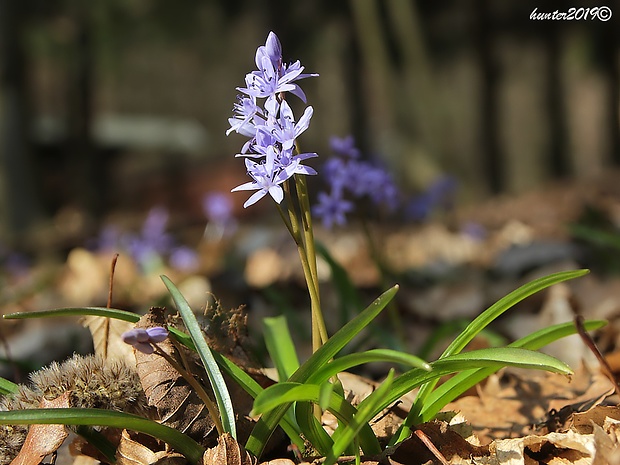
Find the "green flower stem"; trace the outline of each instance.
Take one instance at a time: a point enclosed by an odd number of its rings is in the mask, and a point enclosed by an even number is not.
[[[320,301],[318,287],[318,283],[314,278],[311,268],[307,247],[308,245],[305,241],[305,236],[302,236],[302,229],[300,226],[300,222],[292,202],[288,201],[288,210],[290,222],[290,231],[297,245],[304,274],[307,283],[311,301],[312,323],[312,342],[313,352],[319,349],[323,343],[327,341],[327,333],[320,306]],[[288,181],[284,183],[284,189],[287,195],[287,198],[292,199]],[[311,249],[314,250],[314,244]]]
[[[214,402],[210,399],[203,386],[195,379],[193,375],[180,366],[173,358],[156,344],[152,344],[154,347],[156,355],[157,354],[164,358],[173,368],[179,372],[184,379],[188,382],[198,395],[206,406],[210,416],[215,425],[218,435],[221,435],[225,432],[221,422],[219,412]]]
[[[305,250],[309,264],[310,273],[315,286],[316,300],[316,307],[313,312],[316,318],[317,328],[321,339],[320,344],[322,345],[327,341],[328,337],[324,320],[320,303],[320,297],[316,255],[309,198],[306,179],[306,176],[295,175],[296,188],[302,219],[304,238]]]

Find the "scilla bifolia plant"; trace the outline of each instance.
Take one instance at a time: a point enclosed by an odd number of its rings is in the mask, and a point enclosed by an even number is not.
[[[295,82],[309,76],[298,61],[291,64],[283,63],[280,42],[274,33],[270,33],[264,46],[260,46],[256,53],[257,69],[246,76],[229,132],[235,131],[249,138],[238,156],[243,157],[251,181],[232,190],[256,190],[245,203],[246,208],[264,197],[271,197],[297,246],[308,287],[312,310],[313,354],[301,364],[283,318],[265,320],[265,337],[268,349],[279,374],[279,382],[264,389],[249,372],[209,346],[205,336],[186,300],[167,277],[162,277],[182,318],[182,326],[174,320],[147,320],[152,312],[141,318],[135,314],[105,307],[73,308],[8,315],[4,318],[25,318],[39,316],[88,315],[137,323],[136,329],[124,333],[123,339],[134,347],[139,372],[144,362],[153,363],[152,357],[160,357],[177,371],[173,379],[186,378],[191,394],[203,400],[220,438],[238,438],[235,423],[242,420],[233,410],[232,387],[224,382],[221,370],[254,399],[251,415],[259,417],[246,436],[245,449],[255,457],[260,457],[276,428],[280,426],[293,444],[303,452],[323,456],[327,465],[335,463],[341,455],[378,455],[386,452],[381,444],[395,444],[405,439],[416,424],[433,418],[446,404],[489,375],[506,366],[540,369],[563,374],[571,374],[571,369],[559,360],[535,351],[546,344],[576,332],[572,323],[557,325],[536,332],[505,347],[462,352],[469,342],[492,321],[521,300],[554,284],[584,275],[586,270],[562,272],[538,279],[517,289],[484,311],[453,341],[438,360],[428,363],[413,355],[395,350],[376,349],[339,355],[343,348],[376,318],[397,293],[398,285],[389,289],[329,338],[322,316],[310,206],[305,176],[316,172],[302,162],[318,155],[299,151],[296,138],[308,128],[313,109],[309,106],[297,122],[285,97],[290,92],[305,101],[305,95]],[[5,395],[0,414],[0,440],[7,444],[15,425],[51,424],[80,425],[76,430],[101,452],[100,459],[113,463],[118,453],[105,435],[88,427],[101,426],[138,431],[160,438],[194,464],[213,462],[204,444],[173,426],[166,426],[166,419],[158,405],[159,418],[152,419],[105,399],[96,404],[68,402],[63,408],[44,408],[45,376],[38,376],[36,385],[29,391],[0,378],[0,392]],[[399,374],[392,368],[379,388],[355,406],[346,399],[338,375],[356,366],[377,361],[390,362],[407,369]],[[392,438],[377,438],[370,421],[407,393],[417,388],[419,392],[413,408]],[[326,409],[338,418],[338,426],[331,436],[323,427],[319,416]],[[96,378],[85,388],[100,392],[96,382],[109,383],[118,377],[112,375]],[[146,377],[139,377],[150,406],[153,386],[145,381],[150,375],[147,369]],[[70,383],[53,390],[59,396],[76,388]],[[588,331],[600,327],[604,322],[592,321],[585,324]],[[449,381],[437,387],[438,377],[455,373]],[[143,398],[134,381],[129,388],[133,396]],[[173,415],[188,415],[183,403]],[[205,377],[194,371],[200,363]],[[20,446],[13,441],[10,445],[14,453]],[[110,392],[109,386],[104,386],[103,392]]]

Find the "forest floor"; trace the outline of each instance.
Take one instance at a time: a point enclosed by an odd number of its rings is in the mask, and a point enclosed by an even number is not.
[[[394,331],[400,348],[435,359],[460,327],[494,302],[522,284],[557,271],[591,268],[589,275],[553,287],[518,304],[495,322],[488,334],[474,340],[472,348],[492,346],[496,338],[509,342],[548,325],[572,321],[578,314],[586,319],[606,319],[609,325],[591,334],[616,376],[620,374],[620,190],[612,177],[605,182],[558,185],[520,196],[493,199],[481,205],[460,209],[421,225],[372,225],[370,231],[373,243],[380,244],[380,261],[390,273],[380,274],[375,248],[369,246],[367,231],[353,227],[338,231],[318,230],[316,236],[345,271],[365,304],[378,295],[386,278],[398,280],[397,313],[376,322],[379,336],[360,345],[365,349],[379,346],[382,333]],[[417,433],[384,456],[362,458],[362,463],[420,464],[429,463],[508,464],[620,464],[620,412],[615,387],[590,349],[575,335],[547,347],[546,351],[568,363],[576,373],[569,379],[556,374],[504,369],[447,406],[436,421],[418,426]],[[158,276],[165,273],[177,284],[194,309],[204,309],[213,296],[225,307],[247,306],[250,351],[261,366],[268,365],[260,332],[262,317],[283,313],[290,321],[301,359],[309,355],[309,311],[296,249],[284,232],[271,226],[241,225],[230,239],[200,240],[198,266],[188,273],[161,262],[146,274],[132,259],[121,253],[114,275],[113,307],[144,313],[152,305],[166,304],[166,290]],[[73,306],[106,306],[112,253],[74,246],[65,260],[37,263],[20,273],[5,277],[2,314]],[[76,352],[87,353],[93,349],[90,333],[73,318],[51,320],[5,320],[0,323],[4,361],[0,374],[17,382],[26,382],[27,372]],[[328,327],[332,333],[353,315],[348,310],[339,310],[339,293],[333,282],[333,271],[325,261],[318,262]],[[385,366],[374,366],[347,376],[342,385],[360,399],[385,375]],[[387,434],[397,426],[399,416],[392,416],[374,426]],[[281,465],[295,461],[292,455],[269,462]],[[397,406],[402,415],[411,399],[407,397]],[[322,419],[327,428],[334,420],[327,414]],[[447,336],[430,338],[441,327]]]

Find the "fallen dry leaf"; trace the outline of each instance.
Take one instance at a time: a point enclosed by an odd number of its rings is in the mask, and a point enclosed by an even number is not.
[[[620,408],[617,406],[605,406],[599,405],[585,412],[580,412],[572,414],[572,429],[582,434],[589,434],[593,433],[594,425],[602,427],[607,419],[610,419],[620,421]]]
[[[214,431],[215,426],[209,415],[206,407],[199,397],[182,377],[164,358],[156,354],[146,354],[134,350],[136,362],[136,368],[149,404],[157,409],[161,421],[166,425],[185,433],[206,447],[215,445]],[[166,325],[164,309],[154,307],[136,323],[136,328],[147,328]],[[176,360],[179,364],[183,365],[181,358],[171,341],[167,339],[158,344],[161,349]]]
[[[134,363],[133,350],[131,346],[122,342],[121,335],[135,326],[125,321],[95,316],[85,316],[80,321],[83,326],[89,329],[92,336],[95,354],[105,359],[121,358],[128,363]]]
[[[211,448],[206,451],[203,457],[203,465],[255,465],[258,461],[252,456],[231,436],[227,433],[218,436],[217,446]]]
[[[165,447],[158,443],[154,438],[138,433],[123,430],[120,442],[116,453],[117,465],[149,465],[153,464],[162,465],[185,465],[187,461],[184,456],[178,453],[168,451]]]
[[[480,463],[492,463],[500,465],[525,465],[542,463],[558,465],[562,464],[581,465],[591,465],[596,450],[594,436],[581,434],[571,431],[564,433],[550,433],[544,436],[528,436],[521,438],[499,440],[492,443],[489,448],[495,460]]]
[[[477,446],[470,443],[454,430],[446,422],[436,421],[421,424],[415,428],[422,432],[445,458],[452,463],[458,463],[459,458],[482,457],[487,456],[489,451],[488,446]],[[413,434],[411,437],[400,443],[388,457],[390,465],[418,465],[430,461],[433,463],[437,460],[435,456],[417,435]]]
[[[39,465],[45,457],[56,452],[68,436],[68,432],[64,425],[44,424],[46,425],[31,425],[21,450],[11,463],[11,465]],[[67,392],[53,400],[41,399],[40,408],[70,408],[70,393]]]

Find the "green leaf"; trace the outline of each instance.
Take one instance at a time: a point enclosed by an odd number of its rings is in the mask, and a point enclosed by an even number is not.
[[[292,382],[303,383],[316,371],[324,365],[332,358],[382,311],[398,290],[398,286],[395,286],[385,292],[356,317],[344,326],[335,334],[305,362],[301,366],[288,380]],[[262,416],[255,426],[246,444],[246,449],[256,456],[260,456],[267,441],[290,406],[289,403],[280,405]]]
[[[535,280],[520,287],[495,303],[476,318],[454,340],[443,353],[440,359],[461,352],[472,339],[489,324],[502,314],[519,302],[536,293],[555,284],[568,280],[583,276],[589,272],[589,270],[577,270],[556,273]],[[435,380],[420,388],[413,405],[404,423],[406,425],[411,425],[419,423],[421,419],[419,415],[423,408],[427,397],[436,386],[437,380]]]
[[[307,402],[318,403],[321,392],[321,386],[313,384],[304,384],[289,382],[283,382],[269,387],[262,392],[255,400],[254,406],[252,414],[265,414],[280,407],[289,405],[294,402]],[[329,403],[327,409],[340,421],[347,424],[352,422],[357,411],[350,403],[334,392],[332,392],[329,398]],[[370,454],[375,454],[380,453],[381,449],[380,445],[371,428],[366,424],[359,429],[360,444],[365,453]]]
[[[61,408],[57,409],[26,409],[0,412],[0,424],[14,425],[19,424],[53,424],[99,426],[127,429],[144,433],[160,439],[182,454],[193,464],[201,464],[205,449],[195,441],[177,430],[156,422],[142,417],[121,412],[100,409],[72,408]]]
[[[499,370],[495,368],[481,368],[483,369],[469,370],[457,374],[439,386],[429,395],[421,413],[423,422],[429,421],[446,405],[451,402],[469,389]],[[510,344],[509,347],[515,347],[533,350],[539,349],[550,343],[565,337],[576,333],[575,325],[571,322],[552,326],[535,332]],[[584,322],[585,329],[589,331],[599,329],[608,323],[602,320],[591,320]]]
[[[225,382],[220,370],[204,337],[201,329],[192,310],[184,297],[168,277],[162,275],[161,278],[168,289],[182,318],[206,371],[214,393],[220,414],[223,429],[230,434],[234,438],[236,438],[236,430],[235,417],[232,402]]]
[[[274,363],[278,373],[279,380],[287,380],[299,367],[299,362],[294,344],[289,331],[286,319],[283,315],[277,317],[263,318],[264,330],[264,336],[267,349]]]
[[[18,388],[19,388],[18,385],[4,378],[0,377],[0,395],[4,395],[11,394],[17,392]]]
[[[571,374],[572,370],[564,363],[551,356],[538,352],[521,348],[509,347],[499,348],[481,349],[459,354],[455,354],[430,363],[432,368],[430,372],[417,368],[407,371],[395,379],[389,392],[384,397],[378,408],[383,409],[407,393],[421,385],[445,375],[477,368],[493,368],[498,369],[508,366],[549,371],[567,375]]]
[[[223,370],[254,399],[263,389],[256,380],[230,360],[215,351],[211,350],[212,355],[222,370]],[[304,449],[304,444],[303,440],[300,436],[300,431],[297,425],[286,417],[282,421],[281,426],[292,442],[303,451]],[[174,327],[170,326],[168,328],[175,338],[182,344],[191,350],[196,351],[194,344],[190,336]]]
[[[122,310],[103,307],[67,307],[40,311],[24,312],[19,312],[3,315],[3,319],[19,319],[42,318],[56,317],[75,316],[98,316],[112,318],[134,323],[140,319],[140,315],[130,312]]]
[[[326,457],[325,464],[330,465],[334,464],[347,447],[352,444],[359,433],[377,414],[381,409],[376,409],[381,403],[383,398],[387,393],[391,387],[394,376],[394,370],[390,369],[388,375],[382,384],[370,395],[361,402],[358,406],[357,412],[353,417],[350,422],[344,425],[344,427],[339,427],[334,434],[334,444],[330,452]]]
[[[320,455],[326,455],[333,446],[333,440],[323,427],[320,421],[314,416],[314,405],[309,402],[300,402],[295,403],[295,418],[305,438]],[[326,411],[329,406],[329,398],[326,403]]]
[[[116,462],[116,447],[101,433],[88,426],[78,425],[76,428],[76,433],[86,440],[90,445],[98,450],[112,464]]]
[[[431,365],[425,361],[416,356],[402,352],[389,349],[374,349],[364,352],[344,355],[329,362],[318,369],[308,378],[308,382],[318,384],[324,382],[340,372],[346,371],[353,367],[372,362],[390,362],[415,368],[420,368],[427,371],[431,371]]]
[[[318,404],[321,410],[327,409],[329,402],[331,396],[334,391],[334,385],[327,381],[320,384],[320,391],[319,395]]]

